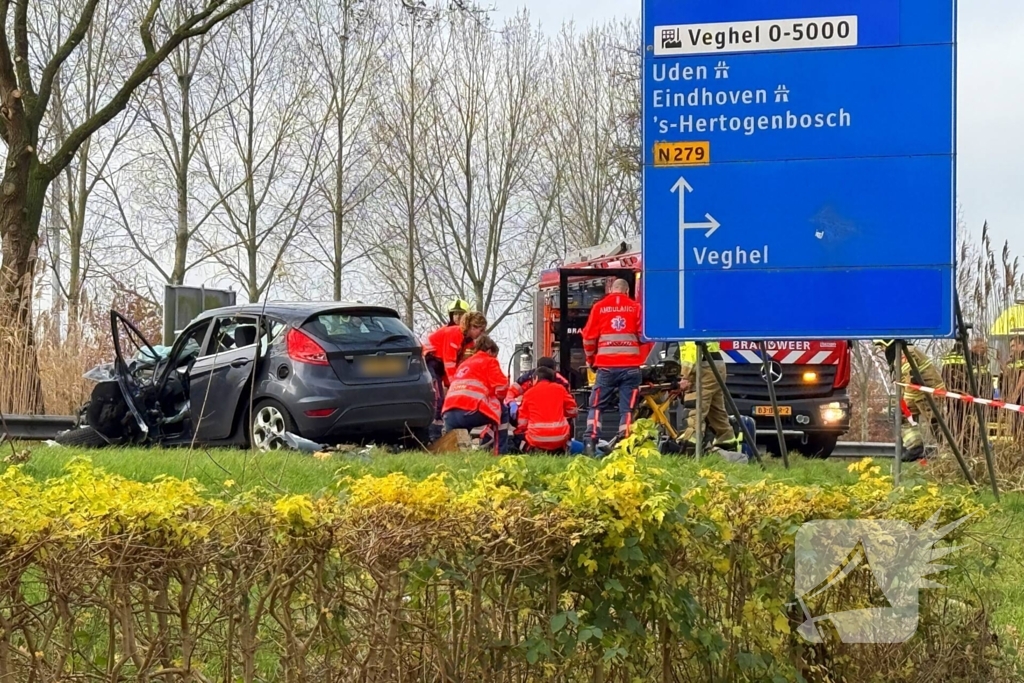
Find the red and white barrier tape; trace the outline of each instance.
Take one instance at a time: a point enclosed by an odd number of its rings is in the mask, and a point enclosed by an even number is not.
[[[944,389],[938,389],[912,384],[899,383],[899,385],[907,389],[929,393],[941,397],[957,400],[968,403],[974,403],[1015,412],[1024,413],[1024,406],[1001,401],[974,397],[966,394],[962,394],[948,391]]]

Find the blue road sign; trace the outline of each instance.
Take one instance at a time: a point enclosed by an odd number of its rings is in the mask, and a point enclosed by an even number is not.
[[[955,0],[670,0],[644,0],[643,144],[643,288],[646,336],[656,340],[921,338],[952,336],[955,265]]]

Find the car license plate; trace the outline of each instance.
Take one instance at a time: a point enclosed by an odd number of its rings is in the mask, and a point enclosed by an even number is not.
[[[360,363],[360,371],[364,376],[373,377],[385,377],[401,375],[405,373],[407,368],[407,361],[405,357],[399,356],[374,356],[364,358]]]
[[[770,406],[755,406],[753,411],[755,416],[767,416],[771,417],[774,416],[773,408]],[[779,415],[783,417],[792,415],[792,410],[791,406],[779,406]]]

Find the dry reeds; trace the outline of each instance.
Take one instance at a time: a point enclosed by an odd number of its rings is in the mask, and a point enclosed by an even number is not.
[[[94,385],[82,375],[96,365],[112,360],[114,352],[110,333],[109,308],[86,302],[78,308],[79,316],[77,320],[66,322],[48,312],[37,315],[31,330],[4,330],[0,335],[0,410],[8,414],[31,414],[74,415],[88,397]],[[158,342],[161,324],[159,308],[133,292],[117,290],[110,305],[138,325],[143,333],[154,343]]]

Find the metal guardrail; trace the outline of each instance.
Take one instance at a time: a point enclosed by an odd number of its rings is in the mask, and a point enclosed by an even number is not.
[[[58,433],[74,428],[76,418],[69,416],[41,416],[5,415],[4,419],[11,439],[19,441],[41,441],[55,439]],[[893,458],[895,454],[895,443],[859,442],[839,442],[833,452],[831,457],[839,459],[880,458]]]
[[[0,424],[0,434],[16,441],[42,441],[55,439],[58,433],[71,429],[75,426],[76,418],[69,416],[42,416],[4,415],[3,417],[8,433],[4,434],[2,424]]]
[[[836,458],[847,458],[851,459],[870,458],[895,458],[896,443],[864,442],[839,442],[833,452],[831,457]]]

